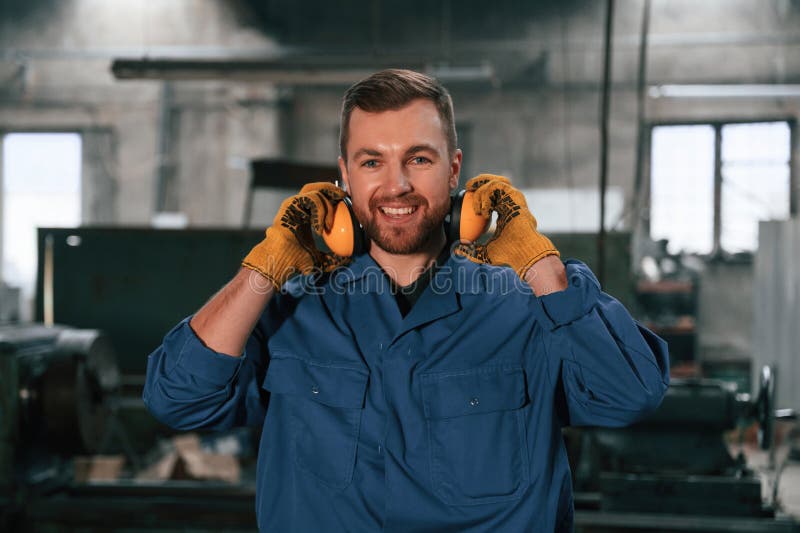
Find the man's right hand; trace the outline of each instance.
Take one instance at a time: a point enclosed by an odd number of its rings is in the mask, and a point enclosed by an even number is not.
[[[332,225],[336,204],[345,197],[345,192],[333,184],[324,182],[306,184],[298,194],[290,197],[283,201],[271,227],[267,229],[265,239],[253,248],[243,261],[241,266],[258,272],[270,280],[278,290],[293,274],[308,274],[316,270],[327,272],[349,262],[350,258],[320,251],[315,245],[312,231],[321,236],[324,229],[330,229]]]

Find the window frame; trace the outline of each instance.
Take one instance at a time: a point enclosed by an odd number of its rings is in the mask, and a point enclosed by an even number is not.
[[[722,213],[721,209],[722,197],[722,127],[729,125],[783,122],[788,124],[790,139],[789,161],[789,216],[794,217],[798,212],[798,199],[797,160],[800,144],[797,133],[798,118],[791,116],[765,116],[750,118],[671,120],[653,120],[645,123],[645,133],[642,171],[645,212],[644,225],[647,237],[651,238],[650,214],[652,205],[652,193],[651,189],[652,167],[651,158],[653,130],[658,127],[671,126],[711,126],[714,131],[714,175],[712,245],[712,251],[707,254],[690,254],[712,260],[720,260],[735,257],[747,260],[752,258],[753,252],[738,252],[734,254],[721,248]]]

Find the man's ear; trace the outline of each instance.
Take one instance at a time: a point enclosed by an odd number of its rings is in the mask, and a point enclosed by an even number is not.
[[[456,149],[453,158],[451,162],[451,170],[449,184],[451,191],[456,189],[458,185],[460,172],[461,168],[463,155],[461,149]]]
[[[343,188],[349,195],[350,187],[349,180],[349,176],[347,172],[347,167],[346,163],[340,155],[338,158],[338,165],[341,179],[342,179]]]

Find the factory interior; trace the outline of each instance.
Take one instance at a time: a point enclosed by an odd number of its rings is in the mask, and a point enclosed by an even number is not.
[[[148,358],[173,326],[192,314],[235,274],[248,251],[263,238],[283,200],[309,182],[337,180],[341,99],[348,86],[386,67],[416,70],[437,78],[452,94],[459,148],[464,152],[459,185],[482,172],[507,176],[523,194],[539,226],[566,258],[582,260],[636,320],[668,342],[671,384],[657,411],[625,428],[563,427],[574,492],[574,529],[579,532],[800,532],[800,435],[794,409],[800,409],[800,140],[800,0],[432,0],[354,0],[346,2],[270,0],[1,0],[0,8],[0,532],[256,531],[255,496],[260,427],[239,427],[223,432],[173,430],[157,421],[141,401]]]

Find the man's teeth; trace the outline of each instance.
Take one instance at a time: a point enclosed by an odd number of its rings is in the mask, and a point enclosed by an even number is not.
[[[381,210],[385,213],[391,215],[401,215],[410,214],[415,211],[415,207],[394,208],[388,207],[381,207]]]

